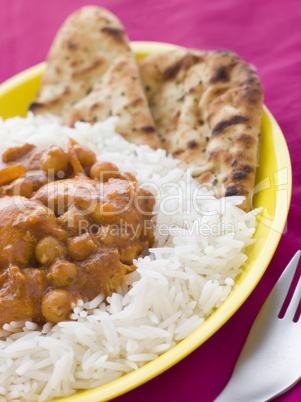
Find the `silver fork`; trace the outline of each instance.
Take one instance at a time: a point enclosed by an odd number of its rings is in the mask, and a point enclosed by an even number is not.
[[[297,321],[295,314],[300,302],[301,294],[301,281],[299,277],[294,293],[282,319],[278,317],[283,314],[284,301],[288,300],[287,295],[296,272],[301,253],[300,249],[295,255],[286,268],[267,299],[254,322],[245,344],[239,357],[230,380],[220,395],[216,398],[214,402],[262,402],[281,394],[297,383],[301,377],[301,320]]]

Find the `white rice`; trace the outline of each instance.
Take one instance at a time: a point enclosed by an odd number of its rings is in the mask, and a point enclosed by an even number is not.
[[[96,387],[138,368],[168,350],[199,327],[204,321],[228,296],[247,258],[245,248],[252,243],[256,224],[256,210],[247,214],[237,207],[242,201],[243,197],[230,197],[220,200],[215,199],[212,192],[198,188],[197,183],[190,178],[190,173],[177,168],[177,161],[166,155],[164,150],[153,151],[149,147],[130,144],[114,132],[115,117],[91,126],[86,123],[77,123],[75,130],[61,125],[60,118],[48,115],[35,117],[30,113],[26,118],[17,117],[0,122],[0,154],[8,147],[28,142],[43,147],[61,143],[64,137],[69,136],[94,150],[99,159],[113,161],[121,170],[133,173],[141,186],[153,189],[157,196],[156,213],[156,243],[148,255],[135,261],[137,270],[129,275],[119,292],[108,298],[106,303],[102,294],[87,303],[79,302],[68,322],[62,322],[54,326],[48,323],[41,329],[34,323],[28,321],[7,323],[0,332],[0,401],[43,401],[73,393],[78,389]]]

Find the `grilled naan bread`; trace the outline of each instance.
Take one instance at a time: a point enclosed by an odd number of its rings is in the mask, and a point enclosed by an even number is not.
[[[200,183],[208,185],[214,189],[217,197],[236,195],[242,195],[247,198],[240,207],[247,212],[250,208],[255,179],[255,174],[258,158],[259,141],[263,102],[263,92],[259,79],[251,67],[234,53],[227,50],[215,51],[198,51],[179,48],[173,51],[150,55],[140,61],[140,73],[159,136],[164,148],[180,161],[180,168],[192,168],[192,174]]]
[[[146,144],[153,148],[158,148],[160,143],[143,89],[136,60],[130,48],[128,38],[123,26],[117,18],[107,10],[94,6],[85,6],[69,16],[58,32],[51,47],[47,59],[46,69],[41,82],[41,87],[36,99],[29,107],[35,114],[49,112],[62,116],[65,123],[71,126],[78,120],[90,122],[102,121],[113,115],[119,115],[119,121],[115,130],[128,140],[137,144]]]

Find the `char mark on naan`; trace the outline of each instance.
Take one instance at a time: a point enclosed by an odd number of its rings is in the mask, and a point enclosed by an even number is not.
[[[58,32],[51,47],[47,59],[46,69],[42,78],[41,87],[35,100],[29,107],[34,114],[50,112],[63,117],[64,123],[73,126],[77,120],[90,122],[103,121],[114,114],[120,116],[115,130],[129,141],[138,144],[146,144],[155,149],[160,147],[160,143],[143,88],[136,59],[130,48],[129,40],[123,26],[118,18],[105,9],[95,6],[85,6],[68,17]]]
[[[257,75],[249,65],[234,53],[228,50],[212,51],[202,51],[179,48],[173,51],[150,55],[140,61],[140,74],[160,139],[165,149],[180,161],[180,168],[192,168],[192,175],[202,184],[206,184],[214,188],[218,197],[238,195],[244,195],[246,199],[240,207],[246,211],[250,210],[252,193],[255,181],[255,174],[258,158],[259,141],[263,102],[263,91]]]

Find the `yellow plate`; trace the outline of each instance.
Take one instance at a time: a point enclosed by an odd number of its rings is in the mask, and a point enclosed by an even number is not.
[[[255,234],[256,242],[247,249],[248,259],[243,273],[239,276],[233,289],[227,300],[209,317],[201,327],[174,347],[143,367],[105,385],[91,390],[79,392],[69,397],[61,398],[60,401],[96,402],[111,399],[136,387],[156,376],[170,367],[190,353],[216,332],[234,313],[242,304],[257,284],[267,267],[275,251],[284,228],[289,207],[292,187],[291,166],[288,149],[283,135],[276,121],[266,107],[264,106],[261,131],[262,135],[260,155],[260,164],[257,172],[253,203],[253,207],[263,206],[263,210],[259,217],[259,223]],[[29,103],[34,99],[39,86],[40,78],[45,67],[44,62],[19,74],[0,85],[0,115],[4,118],[20,115],[25,116]],[[174,45],[150,42],[133,42],[132,47],[138,59],[148,54],[173,49]]]

